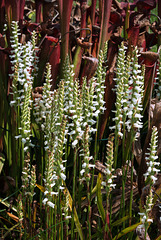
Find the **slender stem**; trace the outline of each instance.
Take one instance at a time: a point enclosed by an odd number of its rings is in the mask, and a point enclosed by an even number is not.
[[[61,229],[61,239],[65,238],[62,236],[64,235],[63,232],[63,225],[62,212],[62,206],[60,197],[60,193],[59,196],[59,203],[60,215]]]
[[[132,150],[131,157],[131,188],[130,197],[129,212],[129,218],[130,216],[129,220],[129,224],[131,227],[132,214],[132,210],[133,194],[133,163],[134,157],[133,152]],[[135,136],[134,138],[135,134],[133,127],[131,130],[131,136],[130,147],[133,147],[133,144],[135,140]]]
[[[73,191],[72,196],[73,200],[72,213],[71,230],[71,239],[74,239],[74,213],[75,199],[75,195],[76,181],[76,167],[77,153],[77,148],[75,148],[74,151],[74,159],[73,174]]]
[[[82,189],[80,181],[78,183],[78,216],[80,220],[81,218],[81,191]],[[81,157],[79,160],[79,179],[81,179],[81,174],[80,173],[82,162],[81,161]]]
[[[123,203],[122,217],[126,216],[125,215],[125,185],[126,181],[125,174],[125,168],[123,165],[122,179],[122,205]],[[123,222],[123,230],[125,227],[125,222]]]
[[[56,206],[57,202],[57,199],[55,195],[55,206],[54,219],[54,240],[58,239],[57,238],[57,233],[56,235],[57,231],[57,224],[56,226],[57,220],[56,222],[57,216],[57,204]]]
[[[98,138],[97,140],[98,136],[98,126],[99,120],[97,120],[96,124],[96,128],[97,130],[95,135],[94,150],[94,163],[93,163],[95,166],[95,162],[97,157],[98,151],[97,153],[98,149],[97,146],[98,140],[97,142]],[[91,188],[91,192],[92,192],[94,181],[94,170],[93,168],[92,175]]]
[[[129,218],[130,216],[129,220],[129,224],[131,227],[132,215],[132,209],[133,195],[133,157],[132,155],[131,164],[131,186],[130,199],[129,214]]]
[[[89,182],[87,182],[87,192],[88,206],[88,213],[87,217],[88,227],[88,235],[89,233],[88,238],[90,240],[91,238],[91,213],[90,198],[90,189]]]
[[[46,207],[45,209],[46,215],[46,229],[50,228],[49,227],[49,219],[48,208],[50,207]],[[46,239],[48,239],[48,231],[46,231]]]

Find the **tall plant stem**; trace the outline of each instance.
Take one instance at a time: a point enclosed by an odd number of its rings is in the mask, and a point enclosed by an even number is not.
[[[106,202],[105,217],[105,222],[104,233],[105,231],[104,236],[104,240],[108,239],[112,239],[112,237],[110,229],[110,220],[108,208],[109,206],[109,194],[108,192],[106,198]]]
[[[60,18],[61,36],[61,43],[62,41],[61,48],[61,68],[63,68],[63,66],[65,59],[68,54],[69,48],[69,32],[70,24],[69,26],[71,13],[72,8],[73,0],[67,0],[69,1],[63,0],[58,0],[58,5]]]
[[[123,206],[122,213],[122,217],[126,216],[125,215],[125,185],[126,181],[125,172],[125,162],[126,164],[125,155],[125,150],[124,152],[125,148],[125,136],[126,132],[125,125],[125,120],[123,120],[123,132],[122,147],[122,162],[123,166],[122,173],[122,202]],[[123,228],[125,228],[125,222],[123,222]]]
[[[90,198],[90,189],[89,182],[87,182],[87,193],[88,207],[88,215],[87,219],[88,225],[88,235],[89,233],[88,238],[90,240],[91,238],[91,213]]]
[[[57,205],[57,200],[55,196],[55,205],[54,218],[54,240],[58,239],[57,238],[57,233],[56,235],[57,231],[57,225],[56,222],[57,224],[56,218],[57,220],[57,207],[56,203]]]
[[[98,136],[98,126],[99,120],[97,120],[96,124],[96,128],[97,130],[95,135],[94,150],[94,163],[93,163],[95,166],[95,162],[97,157],[97,144],[98,140],[97,142]],[[94,181],[94,170],[93,168],[92,175],[91,188],[91,192],[92,192]]]
[[[132,210],[133,194],[133,163],[134,157],[133,152],[132,150],[131,157],[131,188],[130,197],[129,212],[129,225],[131,225],[132,215]],[[133,144],[135,140],[135,133],[133,128],[132,127],[130,134],[131,132],[130,137],[131,135],[130,142],[130,148],[133,148]],[[127,168],[128,170],[128,165]]]
[[[78,187],[78,216],[80,220],[81,218],[81,189],[82,189],[80,181],[79,180]],[[80,173],[82,162],[81,161],[81,157],[79,160],[79,179],[81,179],[81,174]]]
[[[59,203],[60,217],[61,227],[60,225],[61,231],[60,235],[62,240],[64,238],[63,235],[63,225],[62,212],[62,208],[61,199],[61,195],[60,193],[58,199],[60,200],[58,201]]]
[[[46,229],[49,229],[49,207],[47,207],[45,211],[46,211]],[[46,239],[49,239],[49,231],[50,230],[46,231]]]
[[[45,160],[44,155],[45,155],[44,151],[43,140],[43,135],[41,132],[40,143],[41,148],[40,151],[40,155],[41,163],[40,161],[41,166],[40,164],[41,168],[41,173],[43,177],[44,174],[44,158]],[[43,219],[42,208],[42,204],[43,194],[40,190],[40,198],[39,196],[40,202],[40,208],[41,220],[41,224],[43,223]],[[43,179],[41,176],[41,180],[40,182],[42,187],[43,183]]]
[[[98,49],[98,55],[100,48],[102,51],[104,47],[104,43],[107,41],[108,35],[107,37],[108,32],[108,28],[109,24],[110,14],[112,2],[112,0],[103,0],[102,7],[102,17],[101,22],[100,37]]]
[[[50,207],[50,228],[51,226],[50,238],[53,239],[54,237],[54,231],[53,233],[54,229],[52,227],[54,223],[53,218],[53,212],[54,212],[53,208]]]
[[[123,168],[122,172],[123,170],[122,175],[122,205],[123,203],[122,217],[126,216],[125,215],[125,185],[126,181],[125,174],[125,166],[123,166]],[[123,230],[125,227],[125,222],[123,222]]]
[[[76,168],[77,152],[77,148],[75,148],[74,151],[74,159],[73,174],[73,193],[72,191],[73,204],[72,209],[73,207],[72,211],[72,215],[71,228],[71,239],[74,239],[74,211],[75,201],[75,197],[76,181]]]
[[[129,218],[130,216],[129,220],[129,224],[131,227],[132,215],[132,209],[133,195],[133,161],[134,157],[132,153],[131,164],[131,187],[130,198],[129,213]]]

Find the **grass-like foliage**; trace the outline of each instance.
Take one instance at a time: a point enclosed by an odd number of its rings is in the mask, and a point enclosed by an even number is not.
[[[63,21],[70,19],[69,11],[63,16],[62,11],[68,4],[64,1],[58,1],[62,34],[61,39],[56,40],[52,37],[45,36],[41,43],[39,40],[40,36],[34,30],[28,39],[20,38],[22,32],[21,25],[16,21],[12,21],[8,29],[10,33],[9,44],[10,50],[9,54],[10,82],[6,100],[4,97],[3,113],[6,106],[7,117],[2,120],[0,128],[7,130],[2,135],[4,143],[4,151],[0,151],[0,179],[3,185],[0,197],[0,217],[1,239],[47,239],[51,240],[100,239],[114,240],[119,239],[161,239],[157,235],[161,234],[161,217],[158,213],[160,209],[160,189],[157,185],[160,168],[159,156],[160,150],[160,126],[157,121],[158,111],[157,106],[160,102],[161,83],[161,52],[158,56],[157,78],[153,94],[156,98],[156,106],[151,111],[151,101],[153,82],[149,85],[145,78],[146,73],[145,66],[140,64],[143,57],[138,47],[121,40],[117,53],[116,64],[109,61],[108,50],[108,41],[104,42],[108,36],[104,36],[102,28],[109,17],[104,8],[113,2],[104,0],[104,4],[99,6],[105,18],[101,18],[100,41],[97,47],[100,51],[93,58],[85,55],[83,64],[79,64],[79,59],[68,53],[69,44],[68,27],[63,25]],[[87,39],[82,40],[86,29],[82,27],[82,38],[76,40],[80,44],[75,51],[82,58],[82,49],[89,49],[91,38],[90,33]],[[106,126],[103,131],[104,138],[100,137],[101,125],[104,121],[106,117]],[[61,43],[61,62],[52,55],[60,52],[60,41]],[[58,63],[60,68],[53,81],[53,65],[55,70]],[[126,22],[127,24],[131,4],[127,3]],[[48,57],[43,49],[42,44],[46,46],[50,52]],[[108,93],[116,99],[110,99],[113,104],[108,112],[110,103]],[[89,66],[92,66],[90,77],[86,75]],[[44,67],[44,71],[41,80],[39,70]],[[11,176],[7,175],[7,168],[12,168]],[[126,25],[124,39],[129,37]],[[81,1],[81,11],[86,8]],[[114,77],[111,84],[111,68]],[[147,110],[147,102],[150,98],[148,112]],[[71,9],[73,1],[69,1]],[[97,1],[92,1],[94,7]],[[44,59],[49,59],[44,65]],[[81,66],[83,70],[78,73]],[[39,54],[40,48],[43,54]]]

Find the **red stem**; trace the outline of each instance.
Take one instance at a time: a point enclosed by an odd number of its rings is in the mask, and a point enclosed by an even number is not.
[[[102,7],[102,18],[101,22],[100,37],[98,50],[98,54],[99,54],[99,50],[104,48],[104,44],[107,40],[107,36],[109,23],[110,15],[111,10],[112,0],[103,0]]]
[[[69,48],[69,32],[70,24],[69,26],[71,13],[72,8],[73,0],[67,0],[69,1],[63,0],[58,0],[58,4],[60,17],[61,35],[61,61],[62,65],[65,59],[68,54]]]

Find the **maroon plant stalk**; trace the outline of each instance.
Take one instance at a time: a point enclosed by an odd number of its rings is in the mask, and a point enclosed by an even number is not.
[[[128,44],[129,50],[131,53],[133,49],[132,46],[136,46],[137,44],[139,35],[140,27],[139,25],[135,26],[134,26],[128,29],[127,28],[128,38]]]
[[[44,22],[43,21],[42,10],[43,4],[43,0],[35,0],[36,15],[36,23]]]
[[[52,84],[52,89],[54,89],[56,84],[56,81],[58,70],[60,58],[60,44],[58,43],[58,39],[55,38],[50,36],[46,36],[44,41],[42,45],[42,47],[39,58],[39,70],[37,78],[37,82],[36,82],[35,86],[42,86],[43,82],[43,78],[46,65],[47,61],[48,62],[51,64],[52,70],[51,69],[53,81]]]
[[[161,1],[158,1],[158,15],[160,18],[161,20]],[[158,34],[158,48],[161,44],[161,34]]]
[[[22,28],[22,24],[24,13],[25,0],[5,0],[5,8],[7,15],[9,27],[11,25],[11,21],[19,21],[20,23],[20,29]]]
[[[95,16],[96,6],[97,0],[92,0],[91,11],[91,22],[93,26],[95,23]]]
[[[5,21],[5,4],[4,0],[0,0],[0,32],[1,34],[3,30],[3,26]]]
[[[56,87],[56,82],[59,69],[60,61],[60,46],[59,42],[56,46],[52,46],[49,53],[49,62],[51,65],[51,69],[52,81],[52,85],[51,90],[54,90]]]
[[[101,23],[100,36],[98,50],[97,56],[99,53],[100,48],[102,51],[104,47],[104,43],[108,40],[107,38],[108,30],[110,15],[111,10],[112,0],[103,0],[102,7],[102,18]]]
[[[36,23],[39,23],[43,21],[42,13],[43,1],[44,0],[35,0],[36,15]]]
[[[65,59],[68,54],[69,48],[69,32],[70,24],[69,26],[71,13],[72,8],[73,0],[58,0],[58,4],[60,17],[61,35],[61,68],[62,70],[62,65]]]
[[[75,55],[73,61],[74,66],[75,78],[78,78],[80,70],[80,68],[82,60],[82,56],[84,52],[84,49],[79,46],[78,46],[76,50]],[[86,28],[86,24],[87,12],[87,8],[86,10],[87,4],[87,0],[81,0],[80,4],[81,10],[81,29],[82,29]],[[85,38],[86,34],[86,30],[82,30],[81,32],[80,30],[80,37],[81,37]]]
[[[87,0],[81,0],[80,4],[81,8],[81,29],[86,28],[86,23],[87,13],[87,9],[88,5],[87,4]],[[83,30],[80,32],[80,36],[84,38],[86,37],[86,30]]]
[[[151,96],[151,92],[153,87],[155,72],[156,71],[155,67],[157,60],[159,57],[158,53],[150,52],[142,52],[140,57],[139,59],[139,63],[145,64],[146,69],[145,69],[144,86],[144,93],[143,104],[144,112],[146,108],[148,103]]]

